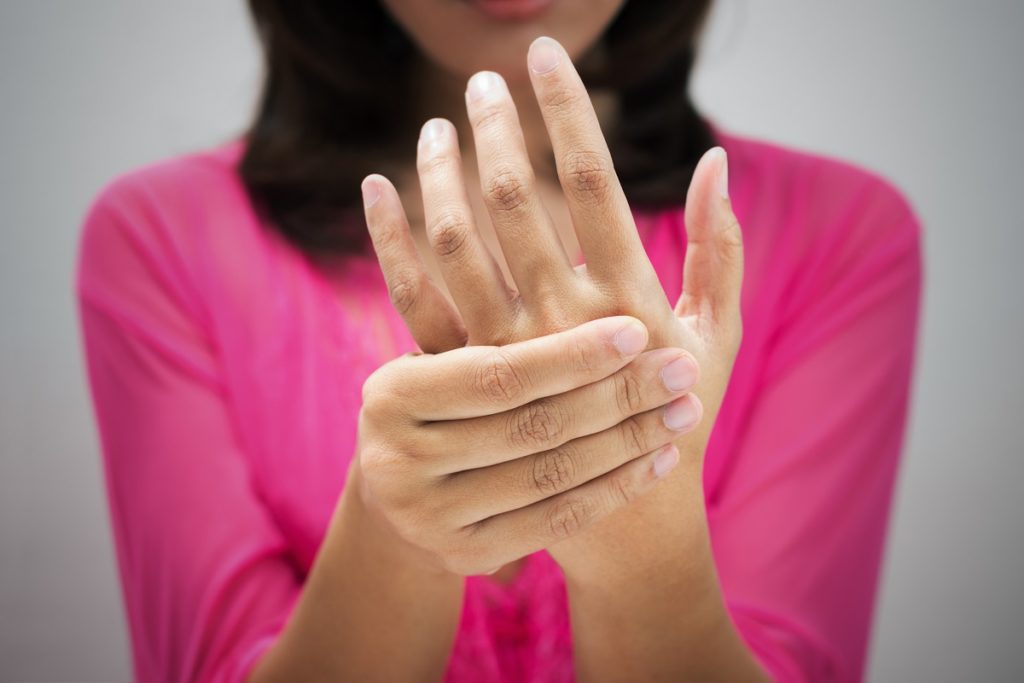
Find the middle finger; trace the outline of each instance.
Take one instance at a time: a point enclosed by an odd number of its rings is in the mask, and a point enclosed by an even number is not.
[[[551,219],[537,192],[535,176],[529,159],[516,108],[503,79],[497,73],[484,71],[476,74],[469,81],[466,93],[467,112],[473,132],[482,192],[492,223],[521,296],[528,306],[534,301],[543,302],[543,297],[551,291],[563,291],[562,284],[575,273]]]
[[[612,158],[588,92],[564,49],[552,38],[540,37],[531,45],[528,56],[531,80],[552,145],[559,177],[578,238],[587,263],[587,271],[604,277],[641,272],[638,268],[653,274],[623,190],[614,170]]]

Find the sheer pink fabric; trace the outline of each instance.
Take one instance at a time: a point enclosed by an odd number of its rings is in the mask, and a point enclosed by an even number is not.
[[[295,602],[342,487],[353,450],[361,383],[378,365],[415,346],[390,304],[375,260],[353,257],[333,282],[257,219],[233,171],[239,142],[210,151],[178,158],[120,176],[97,197],[82,232],[76,283],[85,355],[104,456],[109,501],[138,678],[145,681],[239,681],[274,640]],[[705,482],[716,561],[732,616],[753,652],[780,681],[854,681],[862,678],[878,572],[907,409],[920,288],[919,226],[911,207],[890,183],[850,165],[715,130],[730,157],[731,191],[746,243],[743,347],[708,451]],[[565,587],[557,566],[543,551],[506,587],[486,578],[469,578],[462,620],[446,678],[450,681],[571,681],[573,676]],[[637,216],[641,237],[672,301],[679,292],[686,242],[681,209]]]

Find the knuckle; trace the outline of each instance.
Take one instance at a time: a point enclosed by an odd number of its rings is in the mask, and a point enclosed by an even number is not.
[[[568,352],[569,367],[576,373],[587,375],[591,375],[600,365],[596,357],[595,348],[585,340],[574,335],[571,340]]]
[[[547,529],[551,536],[557,539],[563,539],[575,535],[589,522],[593,514],[593,506],[583,497],[572,497],[553,506],[547,516]]]
[[[547,399],[540,399],[511,412],[508,420],[507,437],[510,444],[516,447],[530,448],[547,447],[558,443],[565,430],[565,416],[554,401]]]
[[[526,384],[521,371],[517,369],[517,363],[506,353],[500,349],[496,349],[488,360],[480,366],[475,378],[475,383],[479,392],[489,401],[499,403],[506,403],[516,401],[526,391]]]
[[[574,110],[580,101],[580,95],[579,91],[564,84],[558,84],[547,87],[542,96],[542,103],[545,107],[556,110]]]
[[[404,424],[412,415],[409,401],[412,395],[406,389],[412,369],[406,364],[407,356],[401,356],[379,367],[363,382],[359,419],[367,422],[370,426],[387,429],[390,437],[406,437],[405,430],[394,431],[394,426]],[[396,443],[392,445],[404,447],[411,444]],[[417,430],[415,438],[422,438]]]
[[[357,448],[360,466],[365,470],[388,477],[397,488],[407,488],[409,477],[414,475],[419,468],[417,461],[421,456],[415,445],[410,446],[399,434],[375,433]]]
[[[575,459],[569,448],[561,447],[537,455],[533,460],[533,465],[531,469],[531,485],[533,490],[542,494],[549,495],[557,493],[567,489],[575,479]]]
[[[473,112],[472,126],[478,130],[485,130],[504,127],[508,118],[506,109],[502,103],[496,103],[481,108]]]
[[[420,296],[422,285],[421,279],[415,275],[403,273],[394,276],[388,287],[390,301],[398,313],[404,316],[414,308]]]
[[[371,231],[371,236],[374,241],[374,248],[381,253],[387,253],[396,251],[399,246],[406,233],[398,222],[391,218],[374,221],[368,221],[368,227]]]
[[[649,450],[648,445],[647,433],[638,416],[633,416],[620,423],[621,433],[624,447],[628,453],[639,454],[645,453]]]
[[[724,246],[733,249],[743,249],[743,238],[742,229],[736,216],[730,213],[729,219],[719,232],[719,239]]]
[[[625,474],[620,474],[610,478],[609,483],[610,493],[614,507],[620,507],[628,504],[637,498],[639,493],[635,480],[631,477]]]
[[[603,202],[609,198],[612,185],[612,178],[613,172],[609,162],[604,155],[594,152],[576,151],[566,157],[564,165],[564,179],[567,191],[571,193],[578,199],[597,202]]]
[[[635,374],[628,371],[618,373],[615,377],[615,391],[617,406],[622,415],[632,415],[640,411],[643,406],[643,398],[639,380]]]
[[[374,416],[378,414],[382,404],[381,398],[387,391],[386,369],[382,366],[367,377],[362,386],[362,404],[361,411],[367,415]]]
[[[366,445],[359,449],[359,465],[364,476],[364,481],[368,483],[372,486],[382,469],[387,469],[388,456],[384,450],[372,445]]]
[[[442,258],[450,258],[461,252],[466,247],[471,227],[469,221],[460,212],[447,211],[442,213],[432,222],[429,232],[435,252]]]
[[[446,153],[439,153],[426,156],[420,155],[417,160],[417,170],[420,174],[425,176],[439,174],[447,174],[453,158]]]
[[[505,169],[496,174],[487,181],[485,196],[492,207],[500,211],[507,212],[515,211],[523,207],[528,201],[531,183],[522,172],[509,169]]]

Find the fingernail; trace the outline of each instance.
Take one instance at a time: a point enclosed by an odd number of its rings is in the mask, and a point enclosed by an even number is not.
[[[637,322],[630,322],[616,333],[613,338],[613,344],[622,355],[629,356],[635,355],[641,352],[646,347],[647,339],[646,329]]]
[[[694,362],[688,357],[682,357],[674,360],[663,367],[660,374],[664,385],[669,391],[675,392],[687,390],[694,386],[697,380],[697,368]]]
[[[681,458],[678,450],[673,444],[669,444],[658,451],[654,459],[653,466],[654,473],[657,478],[662,478],[675,468]]]
[[[420,138],[420,143],[427,143],[442,139],[445,135],[447,126],[443,119],[430,119],[425,123],[421,129]]]
[[[365,178],[361,186],[364,208],[370,208],[375,204],[379,198],[381,193],[379,183],[373,178]]]
[[[505,88],[503,79],[496,72],[484,71],[476,73],[469,81],[467,88],[467,94],[470,101],[475,102],[502,92]]]
[[[665,425],[670,429],[674,431],[680,431],[693,426],[697,421],[699,417],[698,410],[692,401],[687,396],[670,404],[664,409],[663,418]]]
[[[528,63],[530,67],[535,73],[540,74],[548,73],[557,67],[561,58],[559,46],[554,40],[548,37],[540,37],[534,41],[529,50],[528,57]]]
[[[720,158],[717,180],[717,185],[720,196],[724,199],[729,199],[728,178],[728,161],[727,154],[723,148],[719,147],[717,154]]]

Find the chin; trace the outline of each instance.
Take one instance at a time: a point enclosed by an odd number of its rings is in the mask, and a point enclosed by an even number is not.
[[[574,60],[585,53],[598,39],[624,4],[624,0],[382,0],[382,4],[402,27],[427,58],[453,75],[466,78],[479,70],[492,70],[500,73],[511,83],[527,80],[526,51],[532,40],[544,34],[559,40]]]

